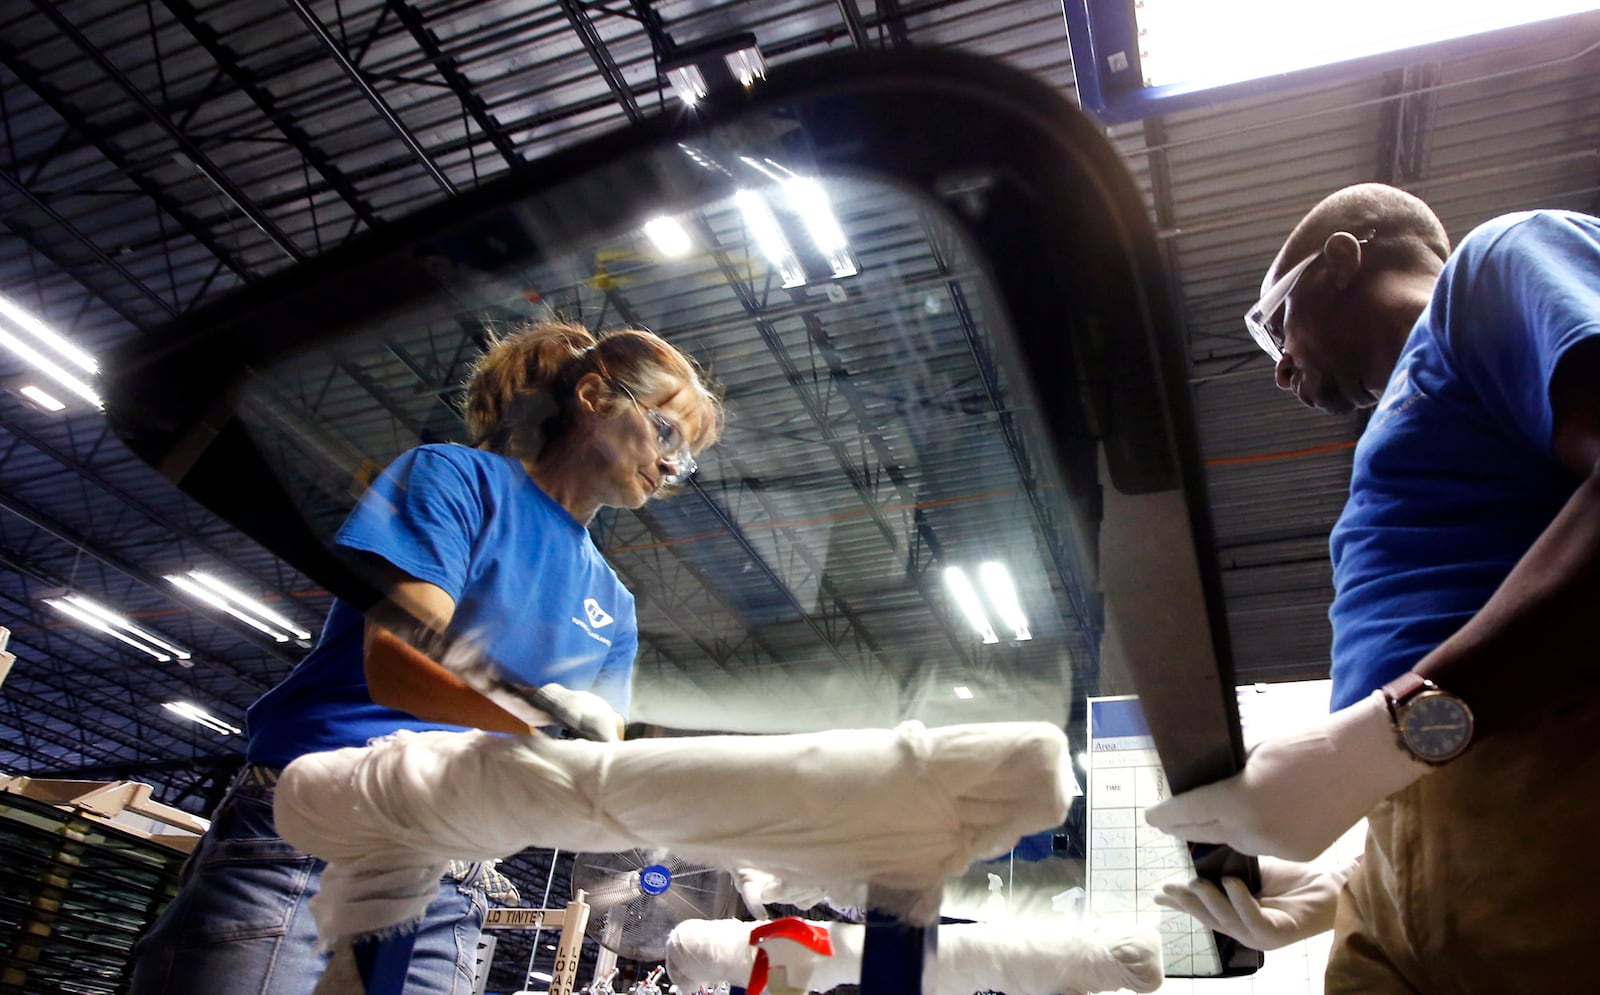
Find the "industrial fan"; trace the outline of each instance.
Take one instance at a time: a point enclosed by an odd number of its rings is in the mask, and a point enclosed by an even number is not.
[[[585,935],[619,956],[639,962],[660,962],[665,956],[666,940],[673,927],[687,918],[717,918],[727,915],[735,896],[730,874],[718,868],[687,862],[663,850],[637,849],[611,853],[576,854],[571,878],[574,895],[581,889],[592,908]]]

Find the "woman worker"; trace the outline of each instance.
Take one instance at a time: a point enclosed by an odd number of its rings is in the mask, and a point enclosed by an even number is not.
[[[586,526],[601,507],[637,508],[696,469],[694,455],[714,442],[721,430],[720,402],[691,359],[649,331],[623,330],[596,337],[580,326],[544,322],[496,342],[479,360],[467,385],[464,415],[472,446],[426,444],[402,454],[366,492],[335,541],[372,565],[394,601],[433,630],[466,637],[517,683],[540,686],[593,736],[619,738],[627,709],[637,638],[633,599],[593,544]],[[525,735],[529,728],[428,658],[403,626],[379,627],[342,600],[335,600],[317,644],[284,681],[249,708],[247,760],[183,871],[180,891],[137,948],[131,995],[162,993],[308,995],[325,968],[307,902],[318,890],[322,863],[279,839],[272,821],[272,792],[279,769],[301,754],[358,745],[399,730],[480,729]],[[470,993],[489,866],[469,864],[446,876],[415,935],[405,987],[407,993]]]

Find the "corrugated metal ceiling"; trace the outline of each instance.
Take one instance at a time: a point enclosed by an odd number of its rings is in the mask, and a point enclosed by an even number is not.
[[[0,15],[0,224],[0,285],[95,351],[147,333],[175,313],[487,177],[670,105],[655,71],[660,46],[638,16],[645,4],[366,1],[309,3],[29,0]],[[1186,112],[1109,131],[1145,193],[1179,290],[1240,673],[1265,678],[1320,674],[1327,652],[1325,535],[1340,506],[1358,423],[1300,412],[1273,388],[1238,319],[1284,233],[1321,194],[1350,181],[1387,178],[1430,198],[1456,237],[1496,212],[1542,205],[1596,210],[1600,179],[1600,38],[1577,36]],[[117,447],[95,415],[48,418],[7,394],[0,402],[5,475],[0,481],[0,616],[17,631],[18,666],[4,691],[2,766],[24,770],[147,770],[197,806],[209,765],[227,764],[231,744],[161,716],[153,703],[174,693],[200,697],[233,716],[289,666],[297,652],[186,606],[153,574],[180,562],[209,566],[290,608],[303,625],[320,618],[327,600],[279,562],[185,500]],[[682,3],[652,5],[662,25],[682,41],[728,30],[755,30],[773,66],[851,43],[948,45],[1005,59],[1073,93],[1061,8],[1052,2]],[[40,592],[66,584],[93,591],[199,652],[195,669],[150,671],[39,607]],[[703,319],[705,348],[720,350],[729,300],[662,295],[643,287],[629,300],[642,311]],[[838,481],[839,471],[771,441],[762,458],[796,481]],[[798,410],[751,374],[749,412],[781,428]],[[761,540],[774,561],[806,543],[806,533],[770,528]],[[796,496],[760,513],[773,521],[804,521],[818,510]],[[403,362],[382,369],[384,390],[410,390]],[[913,269],[916,245],[873,247]],[[663,571],[641,546],[633,572]],[[736,437],[723,459],[755,459]],[[579,286],[593,273],[572,272],[549,282]],[[737,632],[741,620],[725,614],[706,623]],[[341,51],[358,67],[363,87],[340,65]],[[443,410],[436,395],[419,400],[422,414]]]

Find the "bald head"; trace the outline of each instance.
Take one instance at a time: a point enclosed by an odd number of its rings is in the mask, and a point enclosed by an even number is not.
[[[1381,183],[1363,183],[1343,188],[1323,199],[1302,219],[1288,237],[1262,284],[1268,287],[1282,271],[1321,249],[1330,236],[1343,230],[1360,239],[1372,238],[1362,249],[1379,266],[1437,272],[1450,253],[1449,239],[1440,220],[1422,200],[1404,191]]]

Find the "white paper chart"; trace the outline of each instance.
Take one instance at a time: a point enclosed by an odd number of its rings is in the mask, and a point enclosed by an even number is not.
[[[1185,844],[1144,824],[1143,810],[1170,794],[1149,730],[1135,696],[1089,698],[1087,778],[1088,842],[1088,908],[1091,920],[1106,924],[1136,924],[1154,926],[1161,933],[1167,975],[1214,975],[1221,967],[1212,933],[1189,916],[1156,906],[1150,897],[1167,881],[1187,882],[1196,875]]]

